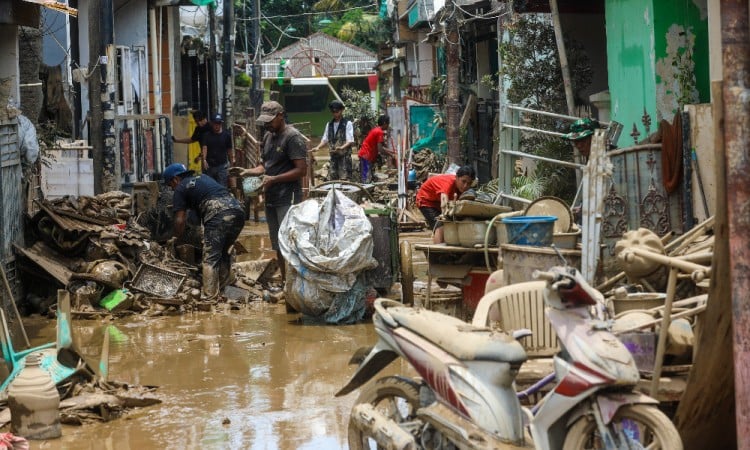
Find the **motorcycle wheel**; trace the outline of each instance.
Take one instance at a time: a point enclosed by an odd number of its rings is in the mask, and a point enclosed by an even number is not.
[[[671,421],[660,411],[656,407],[647,405],[627,405],[619,409],[608,427],[611,434],[615,439],[624,438],[627,442],[619,444],[617,448],[637,449],[641,448],[669,450],[679,450],[683,448],[679,434]],[[569,429],[564,442],[563,450],[599,449],[607,448],[600,435],[593,417],[587,415],[576,421]]]
[[[388,376],[379,379],[363,388],[357,400],[356,404],[368,403],[372,405],[383,415],[397,423],[413,420],[419,407],[419,385],[414,381],[404,377],[396,376]],[[350,450],[370,450],[370,438],[350,422],[348,432],[348,442]]]

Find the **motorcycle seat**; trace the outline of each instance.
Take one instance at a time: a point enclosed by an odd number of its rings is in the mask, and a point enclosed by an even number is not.
[[[483,327],[474,326],[454,317],[425,309],[398,306],[388,308],[387,311],[398,324],[418,334],[438,346],[458,359],[466,361],[475,360],[485,360],[510,363],[514,364],[526,361],[527,355],[521,344],[508,334],[502,331]]]

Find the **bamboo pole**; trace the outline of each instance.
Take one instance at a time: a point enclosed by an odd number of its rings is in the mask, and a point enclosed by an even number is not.
[[[660,327],[656,352],[654,369],[652,375],[650,394],[653,397],[658,397],[658,390],[663,364],[663,360],[666,348],[666,341],[668,334],[668,329],[671,322],[672,306],[676,293],[677,277],[678,269],[674,267],[670,269],[663,315]]]
[[[560,20],[557,0],[550,0],[550,7],[553,24],[562,73],[567,106],[569,115],[573,116],[575,108],[571,77],[568,62]]]

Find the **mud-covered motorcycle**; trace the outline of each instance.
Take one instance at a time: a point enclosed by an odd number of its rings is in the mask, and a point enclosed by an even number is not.
[[[415,369],[419,377],[386,376],[364,386],[352,411],[349,426],[349,445],[351,450],[368,448],[389,449],[490,449],[500,448],[572,449],[682,449],[682,444],[674,425],[657,407],[658,401],[633,390],[640,376],[631,354],[609,330],[609,322],[591,314],[595,306],[603,304],[603,296],[589,285],[576,270],[568,267],[555,267],[546,272],[538,272],[536,277],[546,281],[544,296],[547,316],[559,338],[561,350],[554,358],[554,385],[532,412],[520,404],[514,384],[515,377],[527,356],[518,340],[529,334],[529,330],[514,330],[512,335],[504,331],[470,325],[456,318],[421,308],[412,308],[388,299],[376,299],[373,320],[379,339],[347,385],[335,395],[344,395],[364,385],[392,361],[401,357]],[[479,302],[490,301],[492,291]]]

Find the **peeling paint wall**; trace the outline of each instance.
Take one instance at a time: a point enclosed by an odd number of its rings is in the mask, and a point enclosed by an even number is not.
[[[706,0],[671,0],[671,1],[654,1],[655,15],[655,38],[657,108],[658,118],[672,121],[679,104],[692,104],[710,101],[710,89],[708,55],[708,14]]]
[[[672,120],[679,103],[696,103],[709,101],[708,29],[708,12],[706,0],[607,0],[605,9],[609,82],[612,99],[612,119],[625,124],[624,134],[630,134],[634,123],[643,139],[647,131],[641,120],[645,110],[651,118],[650,132],[654,132],[660,119]],[[621,141],[624,145],[633,143],[625,136]]]

